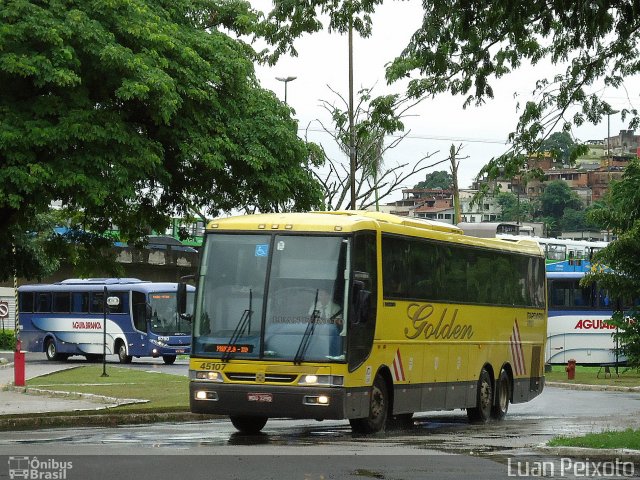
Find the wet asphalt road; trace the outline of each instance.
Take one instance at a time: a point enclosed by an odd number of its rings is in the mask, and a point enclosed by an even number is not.
[[[211,462],[200,459],[188,462],[193,468],[193,478],[301,478],[306,480],[333,478],[465,478],[508,478],[513,476],[508,464],[522,458],[559,463],[536,450],[537,446],[558,435],[573,435],[632,427],[640,429],[640,393],[578,391],[547,387],[541,396],[528,403],[511,406],[504,422],[476,425],[468,424],[464,410],[416,414],[413,426],[369,437],[353,436],[347,421],[309,421],[269,420],[261,436],[239,436],[227,420],[219,420],[173,424],[157,424],[110,428],[64,429],[24,432],[6,432],[0,436],[0,455],[101,455],[88,462],[79,460],[80,464],[100,464],[111,455],[151,455],[154,463],[161,465],[174,455],[189,458],[193,455],[219,459],[215,471],[211,471]],[[173,366],[164,365],[161,360],[135,359],[129,367],[187,375],[187,360],[180,360]],[[98,468],[90,478],[103,478]],[[3,463],[0,457],[0,478],[3,478]],[[563,478],[572,478],[571,473],[563,472]],[[131,460],[132,466],[146,464]],[[168,464],[162,473],[168,473],[171,468]],[[85,362],[79,358],[69,363]],[[36,357],[27,362],[41,362]],[[147,478],[143,471],[137,478]],[[170,478],[161,475],[152,478]]]

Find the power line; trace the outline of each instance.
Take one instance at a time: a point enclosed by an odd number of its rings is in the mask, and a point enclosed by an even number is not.
[[[455,137],[431,135],[410,135],[393,134],[391,135],[384,135],[387,137],[400,138],[402,137],[410,139],[420,140],[443,141],[461,142],[478,143],[491,144],[508,145],[510,142],[502,140],[482,138]],[[318,128],[309,128],[299,127],[298,131],[305,131],[328,134],[329,135],[336,134],[339,132],[331,132]]]

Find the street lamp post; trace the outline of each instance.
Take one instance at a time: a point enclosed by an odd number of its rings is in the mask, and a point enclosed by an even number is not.
[[[285,86],[284,91],[284,103],[287,104],[287,86],[288,82],[295,80],[297,77],[293,76],[289,76],[287,77],[276,77],[277,80],[283,82]]]
[[[607,111],[607,157],[611,157],[610,156],[610,115],[619,113],[619,111],[617,110],[611,110],[611,109]],[[609,158],[607,159],[610,160]]]

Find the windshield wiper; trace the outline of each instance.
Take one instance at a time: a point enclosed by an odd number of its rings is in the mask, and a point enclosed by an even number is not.
[[[223,362],[227,362],[231,357],[233,353],[233,348],[244,333],[245,329],[247,329],[247,335],[250,335],[251,331],[252,303],[252,291],[250,288],[249,293],[249,308],[244,310],[225,349],[222,359]]]
[[[309,319],[304,333],[294,358],[294,364],[301,364],[305,354],[309,346],[311,338],[314,332],[316,323],[319,316],[319,312],[317,308],[319,289],[316,290],[313,310]]]

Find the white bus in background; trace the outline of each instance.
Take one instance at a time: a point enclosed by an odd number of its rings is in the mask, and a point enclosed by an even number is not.
[[[594,254],[607,246],[610,242],[602,241],[594,241],[536,237],[528,237],[528,239],[538,242],[545,252],[546,266],[547,272],[586,272],[590,270]],[[496,238],[501,238],[507,240],[522,240],[521,236],[505,234],[498,234]]]
[[[583,365],[605,365],[625,362],[626,358],[617,355],[616,345],[612,335],[616,329],[606,322],[611,319],[615,305],[607,292],[596,285],[585,287],[579,285],[580,280],[584,277],[585,272],[547,272],[548,296],[548,319],[546,352],[545,359],[547,364],[566,364],[570,358]]]

